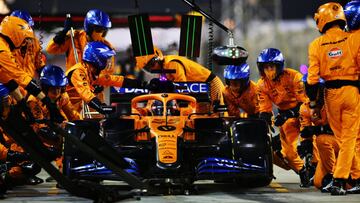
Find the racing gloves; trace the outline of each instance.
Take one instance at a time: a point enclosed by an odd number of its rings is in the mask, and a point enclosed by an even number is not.
[[[300,133],[301,137],[304,138],[308,138],[314,136],[312,135],[328,134],[332,135],[334,134],[332,130],[328,124],[326,125],[312,126],[308,126],[304,127],[304,128]]]
[[[259,117],[261,119],[265,120],[267,123],[269,127],[269,130],[274,133],[275,131],[273,127],[272,126],[272,122],[271,117],[272,119],[272,113],[266,112],[260,112]]]
[[[123,84],[122,87],[135,88],[137,88],[142,89],[146,87],[146,82],[143,82],[139,80],[135,79],[124,78]]]
[[[281,126],[290,118],[294,118],[299,117],[299,113],[300,105],[299,103],[297,106],[291,109],[285,110],[279,110],[279,114],[276,117],[274,123],[275,126]]]
[[[46,106],[49,111],[50,115],[50,120],[57,123],[62,123],[65,119],[61,114],[59,109],[56,103],[52,102],[51,101],[47,96],[40,101]]]
[[[48,127],[43,127],[39,129],[38,134],[41,137],[47,140],[55,141],[55,142],[59,141],[59,136],[52,130]]]
[[[98,85],[94,85],[94,88],[93,93],[96,94],[100,93],[104,90],[104,86]]]
[[[29,160],[29,155],[25,153],[9,150],[8,149],[7,156],[7,161],[14,163],[17,163],[22,162],[28,160]]]
[[[72,20],[70,19],[72,18],[66,18],[65,22],[64,23],[64,27],[62,31],[58,32],[54,38],[53,39],[54,42],[59,45],[63,44],[65,41],[66,35],[67,33],[71,28],[73,24]]]
[[[115,111],[114,107],[108,105],[104,103],[100,103],[102,102],[97,98],[95,96],[88,104],[90,107],[94,109],[100,113],[104,115],[108,115],[114,113]]]

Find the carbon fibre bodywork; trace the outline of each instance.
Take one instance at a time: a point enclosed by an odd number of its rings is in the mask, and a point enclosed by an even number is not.
[[[254,186],[264,186],[269,184],[273,177],[271,139],[268,133],[266,121],[247,118],[241,119],[232,117],[222,116],[223,112],[197,112],[197,101],[194,97],[178,93],[159,93],[135,96],[131,101],[131,110],[125,110],[123,115],[101,120],[76,121],[72,126],[68,125],[68,132],[82,140],[92,141],[86,137],[101,136],[124,158],[127,163],[126,171],[138,177],[145,182],[151,185],[163,185],[170,187],[177,185],[190,185],[197,180],[209,180],[233,182]],[[65,158],[64,173],[71,178],[75,178],[95,180],[122,180],[100,163],[80,152],[65,142]]]

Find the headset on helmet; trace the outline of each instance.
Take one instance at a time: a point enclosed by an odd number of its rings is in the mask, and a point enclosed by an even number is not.
[[[88,11],[84,20],[84,28],[87,34],[90,36],[93,30],[93,26],[97,26],[102,27],[105,29],[108,29],[112,27],[112,24],[108,15],[104,12],[100,10],[96,9],[93,9]]]
[[[14,11],[9,15],[12,16],[18,17],[24,20],[32,27],[34,26],[34,22],[31,16],[27,11],[21,10],[16,10]]]
[[[283,55],[280,50],[279,50],[275,48],[268,48],[263,50],[262,50],[257,59],[257,64],[259,72],[263,77],[264,73],[264,69],[263,65],[267,63],[272,63],[276,65],[276,72],[277,76],[281,74],[283,72],[284,68],[284,60],[285,62]]]
[[[115,55],[115,51],[110,48],[105,44],[101,42],[95,41],[91,42],[87,42],[89,43],[84,47],[83,58],[82,60],[87,62],[93,65],[96,69],[100,71],[106,68],[109,59]]]
[[[21,46],[25,39],[29,38],[33,39],[34,38],[34,34],[32,29],[26,21],[20,18],[13,16],[6,16],[3,20],[0,25],[0,32],[1,34],[9,39],[14,47],[15,48],[17,48]]]
[[[146,55],[142,56],[138,56],[134,59],[136,59],[136,66],[135,68],[139,70],[143,69],[143,68],[147,69],[152,67],[156,61],[162,61],[164,57],[162,52],[158,47],[154,46],[154,54]]]
[[[244,81],[246,84],[246,86],[249,82],[250,72],[250,68],[248,64],[246,63],[244,63],[240,65],[229,65],[225,68],[224,72],[224,76],[226,84],[229,85],[229,80],[244,80]]]
[[[356,30],[360,28],[360,1],[351,1],[344,6],[344,12],[347,22],[348,29],[351,31],[352,30]]]
[[[63,87],[67,85],[68,84],[68,80],[62,68],[55,65],[46,65],[42,70],[40,74],[40,81],[41,85],[45,85],[53,87]]]
[[[343,8],[339,3],[329,2],[331,3],[327,3],[320,6],[314,16],[314,19],[317,25],[318,29],[320,33],[325,33],[327,29],[328,29],[334,24],[338,24],[342,29],[346,26],[346,21],[344,13]]]

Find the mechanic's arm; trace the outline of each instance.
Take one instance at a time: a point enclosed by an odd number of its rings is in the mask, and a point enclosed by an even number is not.
[[[87,74],[87,72],[80,69],[77,69],[73,71],[73,72],[70,79],[72,84],[82,100],[83,100],[87,103],[89,103],[92,99],[96,97],[94,93],[91,90],[91,86],[89,77]]]
[[[0,78],[3,83],[6,83],[12,80],[21,86],[25,87],[29,84],[32,79],[32,77],[25,72],[22,67],[21,68],[15,60],[15,58],[13,54],[7,50],[0,50],[0,61],[1,71]],[[12,91],[10,88],[10,92],[11,92],[17,88],[13,86]]]
[[[317,51],[317,43],[319,42],[315,41],[310,44],[308,53],[309,55],[309,64],[307,81],[306,86],[306,93],[308,97],[310,100],[310,108],[314,108],[316,105],[316,99],[318,94],[319,84],[320,74],[319,76],[320,70],[320,59],[318,58]]]
[[[69,97],[67,93],[66,92],[62,94],[60,101],[60,106],[61,108],[65,114],[69,121],[77,120],[81,120],[81,115],[74,109]]]
[[[34,97],[32,97],[30,96],[27,102],[27,104],[34,118],[35,119],[39,120],[43,120],[45,112],[43,110],[41,106],[41,103]],[[31,125],[34,131],[37,132],[39,131],[39,129],[46,126],[45,124],[40,124],[35,122]]]
[[[257,93],[259,104],[259,112],[265,112],[272,113],[272,100],[271,102],[270,98],[268,94],[268,91],[263,82],[264,81],[259,80],[258,86]]]
[[[310,109],[308,107],[306,103],[305,103],[301,105],[299,112],[300,129],[300,133],[301,137],[306,138],[308,138],[312,140],[313,135],[314,135],[312,131],[311,130],[312,126],[311,115]]]
[[[69,35],[62,36],[61,34],[60,39],[59,39],[56,37],[60,34],[58,33],[54,38],[50,40],[46,48],[46,51],[50,54],[62,54],[68,51],[71,43],[71,39]]]
[[[298,103],[302,103],[306,102],[308,98],[307,97],[305,91],[305,87],[303,81],[302,83],[302,79],[303,75],[301,73],[297,72],[294,76],[293,84],[296,100],[297,98]]]
[[[102,72],[99,76],[99,78],[95,81],[94,82],[95,85],[110,86],[122,87],[135,88],[143,88],[143,85],[141,81],[139,80],[126,78],[122,76],[109,74],[107,73]]]
[[[223,96],[224,100],[228,110],[228,114],[231,116],[239,117],[240,115],[240,111],[239,107],[235,105],[233,100],[231,100],[230,95],[226,93],[226,92],[224,89]]]
[[[177,82],[187,82],[187,78],[185,74],[185,71],[183,65],[178,62],[174,61],[171,61],[166,64],[166,66],[164,63],[164,69],[175,69],[176,73],[170,74],[166,74],[166,76],[169,80]]]

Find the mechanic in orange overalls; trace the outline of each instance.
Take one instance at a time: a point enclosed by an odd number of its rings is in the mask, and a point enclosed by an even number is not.
[[[74,107],[77,111],[81,110],[82,106],[82,100],[84,100],[89,106],[97,111],[102,114],[107,114],[112,112],[112,109],[98,99],[93,92],[94,85],[98,85],[109,86],[142,88],[143,87],[141,82],[137,80],[126,78],[122,76],[112,75],[101,71],[111,65],[112,58],[115,54],[113,50],[105,44],[101,42],[89,42],[84,49],[84,53],[82,58],[82,62],[78,63],[65,72],[70,82],[70,84],[67,89],[73,88],[77,93],[78,101],[72,101]]]
[[[310,147],[309,152],[314,154],[314,156],[319,156],[314,177],[314,186],[318,188],[323,192],[329,192],[332,185],[332,179],[333,171],[339,150],[339,146],[328,123],[323,99],[324,95],[324,81],[320,78],[320,82],[319,101],[316,107],[319,114],[317,115],[312,115],[311,110],[309,106],[309,101],[301,105],[300,109],[301,137],[305,139],[303,142],[308,142]],[[312,139],[316,139],[314,148],[317,147],[317,150],[312,150],[312,146],[313,144]],[[302,81],[306,82],[307,78],[307,74],[305,74]],[[316,135],[316,138],[313,136]]]
[[[3,20],[0,25],[0,81],[8,88],[11,95],[16,101],[20,102],[20,105],[26,107],[26,102],[18,86],[20,85],[25,88],[27,92],[37,97],[42,103],[46,105],[50,112],[52,120],[61,122],[63,118],[55,104],[42,92],[40,88],[33,79],[33,77],[26,72],[22,66],[22,65],[17,62],[12,52],[16,49],[21,49],[22,47],[26,47],[32,43],[34,38],[34,34],[32,29],[24,20],[17,17],[11,16],[6,16]]]
[[[40,172],[41,168],[31,160],[29,156],[21,149],[23,151],[19,151],[18,148],[14,148],[14,141],[1,130],[0,131],[1,140],[0,149],[0,162],[4,161],[8,162],[8,168],[5,174],[5,181],[9,187],[17,185],[24,185],[22,184],[34,185],[42,183],[44,181],[40,178],[35,176]],[[0,82],[0,115],[2,119],[6,119],[9,114],[11,106],[11,100],[8,89]]]
[[[24,69],[30,76],[35,77],[37,72],[40,72],[40,70],[45,64],[46,57],[45,56],[41,51],[41,46],[39,40],[35,37],[34,36],[34,41],[26,47],[23,47],[19,49],[15,49],[14,52],[15,58],[16,56],[16,61],[22,65]],[[9,15],[13,16],[18,17],[24,20],[32,27],[34,26],[34,22],[32,18],[28,12],[23,10],[15,10]]]
[[[284,68],[284,59],[280,50],[273,48],[269,48],[263,50],[258,56],[257,61],[258,69],[261,77],[258,82],[259,116],[266,121],[271,127],[272,123],[272,105],[275,104],[278,108],[279,114],[276,116],[274,124],[280,128],[281,153],[274,154],[274,163],[287,170],[292,169],[299,174],[301,182],[301,186],[305,186],[309,185],[310,177],[308,177],[308,172],[303,161],[299,156],[297,152],[297,148],[300,130],[299,115],[299,108],[301,104],[307,100],[302,79],[302,74],[292,69]],[[277,160],[284,160],[285,163],[278,162]]]
[[[46,65],[42,70],[40,74],[40,82],[41,88],[52,101],[52,102],[56,103],[66,121],[70,121],[77,120],[81,119],[80,115],[73,107],[71,103],[68,95],[65,91],[68,81],[63,70],[59,67],[54,65]],[[56,164],[61,172],[62,170],[62,138],[57,135],[50,127],[45,124],[36,124],[38,123],[32,125],[34,131],[38,134],[44,145],[48,148],[49,152],[54,153],[53,157],[56,157]],[[45,119],[49,119],[49,113],[47,109],[43,107],[43,106],[39,100],[32,96],[30,96],[27,101],[27,103],[35,119],[41,120]]]
[[[226,67],[224,71],[224,75],[226,86],[223,91],[223,95],[226,106],[227,104],[228,113],[230,116],[243,117],[258,117],[259,108],[259,104],[257,96],[257,86],[255,82],[249,80],[250,74],[250,66],[246,63],[239,65],[230,65]],[[244,113],[241,114],[240,109],[242,109]]]
[[[313,109],[316,105],[319,86],[319,77],[325,79],[325,105],[329,124],[339,144],[340,149],[333,176],[334,180],[331,195],[346,195],[346,190],[345,186],[351,172],[352,179],[360,179],[360,172],[359,155],[356,154],[356,141],[359,135],[360,125],[360,98],[359,94],[360,54],[360,33],[355,33],[351,34],[343,31],[346,21],[342,6],[337,3],[326,3],[319,7],[314,17],[319,31],[322,35],[309,44],[309,65],[306,92],[310,99],[309,107]],[[313,114],[316,111],[312,110]]]
[[[159,48],[154,46],[154,54],[136,57],[136,65],[135,69],[140,70],[144,70],[150,72],[157,69],[173,69],[177,72],[173,73],[166,74],[166,78],[171,81],[178,82],[208,82],[210,89],[210,98],[212,103],[217,100],[220,104],[224,104],[222,93],[224,86],[220,78],[203,66],[193,61],[181,56],[173,55],[164,56]]]
[[[111,28],[112,24],[109,17],[107,13],[97,9],[93,9],[88,11],[85,17],[84,22],[84,30],[74,30],[73,36],[78,60],[80,63],[82,60],[84,49],[87,43],[93,41],[99,41],[105,43],[109,47],[114,50],[111,44],[105,38],[109,29]],[[70,31],[72,24],[71,18],[67,18],[64,24],[63,30],[57,33],[55,37],[48,43],[46,50],[49,54],[66,54],[66,70],[68,70],[76,64],[74,52],[74,48],[72,45]],[[92,90],[103,103],[104,100],[103,87],[98,85],[93,85],[94,89]],[[79,99],[77,92],[73,89],[66,90],[67,91],[72,101],[74,105],[78,104]],[[106,74],[114,74],[115,68],[115,57],[112,57],[112,64],[101,72],[106,72]]]
[[[359,35],[360,29],[360,1],[351,1],[344,6],[344,11],[347,22],[347,26],[348,32],[353,33],[358,33],[355,35]],[[360,193],[360,178],[356,178],[358,179],[353,180],[353,186],[352,188],[347,190],[348,193]],[[358,157],[360,157],[360,136],[358,136],[356,144],[356,148]],[[350,172],[351,176],[355,176],[351,174],[354,172]],[[356,170],[357,169],[353,170],[356,171]]]

